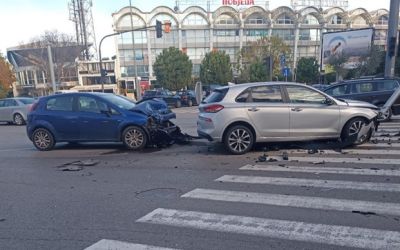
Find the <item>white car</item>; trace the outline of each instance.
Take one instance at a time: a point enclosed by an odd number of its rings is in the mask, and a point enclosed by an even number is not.
[[[4,122],[13,123],[17,125],[23,125],[27,119],[27,114],[29,111],[30,106],[36,101],[32,98],[24,98],[20,97],[22,98],[11,98],[1,99],[0,102],[0,122]]]
[[[355,101],[349,101],[336,99],[318,90],[303,84],[280,82],[272,82],[268,83],[255,83],[241,84],[220,88],[213,91],[210,96],[205,99],[199,107],[200,112],[198,117],[197,126],[198,135],[212,141],[223,142],[228,151],[234,154],[242,154],[248,152],[256,142],[301,141],[323,139],[333,139],[350,140],[354,144],[361,144],[369,140],[374,132],[377,125],[378,108],[370,103]]]

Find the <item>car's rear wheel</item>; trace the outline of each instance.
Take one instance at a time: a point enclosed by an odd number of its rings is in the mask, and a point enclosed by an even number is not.
[[[19,125],[24,125],[25,123],[25,121],[21,114],[17,113],[15,114],[14,115],[13,120],[14,124],[21,126]]]
[[[124,144],[128,149],[135,150],[140,150],[144,148],[146,146],[147,142],[147,136],[144,130],[141,128],[137,126],[129,126],[123,131],[122,136],[122,140]]]
[[[360,117],[356,117],[347,122],[343,129],[342,134],[342,141],[343,141],[347,144],[359,145],[364,143],[368,141],[370,139],[372,132],[371,130],[366,133],[367,134],[359,135],[364,125],[366,125],[366,120]]]
[[[193,106],[193,104],[192,100],[189,99],[188,102],[188,106],[191,107]]]
[[[224,144],[226,148],[230,153],[238,155],[243,154],[251,150],[253,146],[254,142],[254,136],[250,129],[248,127],[241,125],[235,125],[228,130],[224,139]]]
[[[38,150],[43,151],[48,151],[54,148],[55,142],[54,138],[52,134],[49,130],[42,128],[38,128],[33,132],[32,139],[34,145]]]
[[[181,106],[182,105],[180,100],[176,100],[175,104],[175,108],[180,108]]]

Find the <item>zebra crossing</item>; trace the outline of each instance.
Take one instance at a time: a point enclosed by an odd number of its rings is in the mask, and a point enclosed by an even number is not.
[[[259,206],[271,206],[289,209],[305,209],[314,212],[323,211],[327,213],[351,213],[355,211],[363,211],[370,214],[396,218],[400,218],[400,200],[391,202],[366,200],[358,197],[354,199],[324,196],[304,195],[287,193],[283,194],[275,193],[266,188],[272,186],[279,188],[312,188],[329,190],[350,191],[360,194],[364,192],[375,192],[381,194],[400,194],[400,143],[391,143],[384,139],[380,139],[379,133],[374,142],[339,151],[329,150],[322,150],[317,153],[310,154],[307,150],[288,150],[289,157],[288,161],[265,162],[245,165],[234,170],[235,174],[227,173],[213,180],[220,188],[199,187],[181,195],[180,199],[188,200],[194,203],[204,201],[234,204],[255,204]],[[194,209],[181,209],[177,206],[176,208],[157,208],[135,221],[144,224],[226,233],[237,235],[247,235],[285,241],[298,241],[310,244],[321,244],[336,249],[344,247],[367,249],[400,249],[400,223],[395,230],[360,226],[355,223],[351,226],[326,223],[318,223],[306,221],[300,216],[296,219],[274,218],[267,215],[261,217],[226,213],[216,213],[211,206],[209,211],[198,211]],[[236,184],[257,185],[259,192],[238,190],[231,187]],[[380,130],[385,132],[388,127],[392,128],[394,124],[400,129],[400,123],[388,123],[381,125]],[[273,157],[278,158],[282,151],[273,152]],[[382,181],[382,178],[392,177],[395,181]],[[391,136],[390,139],[397,140],[400,136]],[[136,249],[133,243],[132,248],[125,247],[121,249]],[[154,249],[150,245],[148,249]]]

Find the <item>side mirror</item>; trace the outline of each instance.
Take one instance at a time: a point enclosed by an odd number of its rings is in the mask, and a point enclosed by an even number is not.
[[[323,103],[329,106],[337,104],[331,99],[329,98],[326,98],[325,102]]]

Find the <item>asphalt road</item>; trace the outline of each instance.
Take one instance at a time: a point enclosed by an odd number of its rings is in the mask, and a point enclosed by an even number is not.
[[[361,248],[384,249],[400,249],[400,136],[394,135],[400,131],[400,119],[383,125],[372,143],[350,149],[335,151],[332,143],[261,145],[252,152],[242,156],[227,155],[220,145],[201,140],[185,145],[175,145],[164,149],[148,148],[141,152],[125,151],[121,144],[98,144],[60,145],[52,152],[38,152],[25,135],[25,127],[0,124],[0,249],[154,249],[142,247],[156,246],[161,248],[186,249],[354,249]],[[178,124],[187,134],[195,134],[197,108],[181,108],[176,110]],[[284,152],[288,153],[289,160],[281,159]]]

